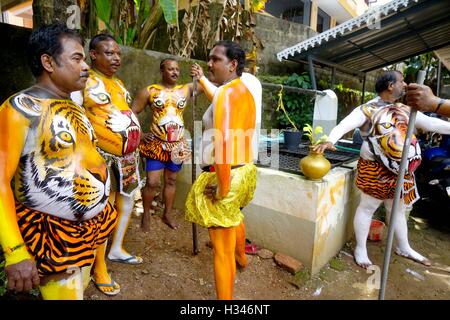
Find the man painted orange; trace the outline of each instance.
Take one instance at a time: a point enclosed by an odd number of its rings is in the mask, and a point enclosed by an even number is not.
[[[172,210],[176,189],[176,176],[183,163],[190,155],[189,148],[184,137],[184,125],[183,114],[193,90],[193,84],[176,85],[180,72],[177,61],[170,59],[165,59],[160,63],[161,84],[153,84],[140,91],[133,105],[133,111],[136,115],[143,111],[146,106],[150,106],[152,111],[152,120],[149,132],[145,134],[139,147],[141,153],[146,159],[147,182],[142,191],[144,209],[141,226],[144,232],[149,230],[151,204],[160,185],[161,173],[164,173],[164,194],[165,207],[162,221],[173,229],[177,229],[178,225],[172,215]]]
[[[214,270],[217,299],[232,299],[235,273],[236,269],[236,262],[244,268],[247,263],[245,253],[245,228],[241,209],[251,201],[256,187],[256,168],[253,163],[252,139],[255,128],[256,110],[255,99],[250,90],[240,78],[245,65],[245,53],[236,43],[229,41],[222,41],[215,44],[210,53],[208,62],[209,80],[221,86],[214,93],[212,104],[203,117],[206,131],[210,131],[213,146],[211,158],[214,162],[197,179],[189,192],[186,202],[186,219],[208,229],[214,252]],[[207,93],[212,91],[208,89],[208,82],[201,78],[200,83]]]
[[[27,291],[38,284],[44,299],[82,299],[84,289],[89,283],[90,270],[95,256],[95,250],[104,243],[115,226],[117,213],[108,202],[110,183],[106,163],[96,149],[96,139],[94,131],[82,108],[73,103],[69,98],[71,92],[83,89],[87,81],[89,67],[84,61],[83,41],[80,35],[61,24],[55,24],[34,30],[30,38],[28,52],[31,69],[37,81],[36,85],[12,96],[0,106],[0,243],[5,253],[8,290]]]
[[[108,260],[130,264],[142,264],[142,258],[128,253],[123,248],[123,240],[130,220],[133,207],[133,195],[141,186],[142,181],[138,168],[138,153],[137,149],[140,138],[140,126],[138,120],[131,110],[131,98],[122,81],[115,76],[121,64],[121,49],[113,37],[107,34],[99,34],[92,38],[89,45],[89,52],[92,63],[92,68],[89,72],[89,76],[85,90],[72,94],[72,99],[86,109],[86,113],[94,128],[98,141],[98,150],[105,159],[109,169],[111,180],[111,190],[109,202],[116,207],[119,217],[108,256]],[[108,295],[114,295],[120,292],[120,286],[112,280],[106,269],[105,261],[99,252],[93,271],[95,285],[104,293]],[[105,244],[101,253],[105,254]]]

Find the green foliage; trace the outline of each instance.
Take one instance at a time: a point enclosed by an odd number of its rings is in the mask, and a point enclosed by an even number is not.
[[[344,87],[342,83],[338,83],[333,90],[336,94],[338,99],[338,123],[353,110],[357,106],[361,105],[362,92],[358,90]],[[364,97],[364,102],[366,102],[374,98],[375,98],[376,94],[372,92],[367,92],[366,90]]]
[[[105,22],[108,27],[111,15],[111,4],[109,0],[95,0],[95,8],[98,18]]]
[[[343,261],[335,257],[330,261],[330,268],[339,271],[343,271],[345,269],[345,265]]]
[[[312,96],[307,94],[302,94],[291,92],[287,92],[283,94],[283,103],[286,111],[293,123],[299,128],[300,128],[307,123],[311,123],[313,119],[313,111],[314,105],[312,101]],[[300,75],[294,73],[285,80],[283,82],[284,85],[306,89],[311,89],[311,84],[309,75],[305,72]],[[283,113],[279,112],[277,116],[281,128],[291,127],[288,117]]]
[[[178,13],[175,0],[155,0],[151,6],[149,0],[136,0],[132,1],[124,0],[92,0],[94,9],[90,16],[89,28],[91,33],[95,34],[102,30],[98,30],[98,25],[97,21],[101,21],[106,25],[106,30],[114,36],[119,44],[141,48],[146,48],[155,33],[157,25],[164,12],[166,19],[174,20],[173,15],[177,18]]]
[[[323,134],[323,128],[320,126],[316,126],[313,130],[313,128],[310,124],[306,124],[303,128],[304,135],[307,136],[310,141],[311,145],[317,145],[327,141],[328,137],[327,135]]]
[[[437,82],[437,73],[438,69],[439,59],[434,56],[433,52],[429,52],[408,59],[403,62],[406,66],[403,71],[404,78],[406,83],[414,82],[417,80],[416,78],[419,70],[426,70],[426,75],[424,83],[429,86],[434,87]],[[447,83],[450,79],[450,73],[444,66],[441,70],[441,75],[444,83]]]
[[[178,24],[178,15],[177,4],[176,0],[160,0],[160,5],[163,11],[164,17],[167,24],[176,25]]]
[[[285,76],[277,76],[271,75],[265,74],[267,75],[261,74],[263,75],[258,75],[258,79],[262,82],[265,82],[275,84],[283,84],[287,81],[288,77],[289,76],[283,75]]]

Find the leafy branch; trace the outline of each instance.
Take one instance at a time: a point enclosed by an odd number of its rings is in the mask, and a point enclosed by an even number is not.
[[[323,133],[323,128],[320,126],[316,126],[314,129],[310,124],[306,124],[303,128],[304,135],[308,137],[312,146],[317,145],[325,142],[328,140],[328,136],[324,134]]]

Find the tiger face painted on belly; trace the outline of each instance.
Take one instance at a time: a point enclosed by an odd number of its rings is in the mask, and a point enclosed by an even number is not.
[[[82,108],[67,100],[37,99],[25,94],[19,94],[10,98],[10,105],[30,119],[30,128],[14,179],[14,192],[16,200],[29,208],[69,220],[86,220],[93,217],[103,210],[108,200],[110,189],[110,183],[106,163],[96,149],[96,137],[92,126],[88,120]]]
[[[386,166],[392,173],[398,174],[401,160],[403,147],[405,142],[409,118],[408,106],[398,103],[380,107],[375,107],[370,105],[366,105],[362,107],[363,112],[368,118],[371,124],[368,137],[369,144],[372,151],[376,158]],[[407,171],[412,174],[421,163],[421,152],[420,147],[415,136],[413,134],[408,152],[408,166]]]

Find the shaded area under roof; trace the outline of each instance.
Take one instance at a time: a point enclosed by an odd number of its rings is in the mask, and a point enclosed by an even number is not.
[[[406,7],[400,7],[395,11],[382,17],[379,29],[370,29],[366,23],[355,29],[322,41],[319,45],[305,50],[297,49],[298,45],[283,51],[291,49],[291,54],[287,55],[287,60],[304,62],[310,55],[320,62],[320,60],[333,63],[359,72],[368,72],[406,59],[416,55],[442,48],[450,44],[450,0],[421,0],[417,1],[410,1]],[[320,37],[320,34],[315,37]]]

